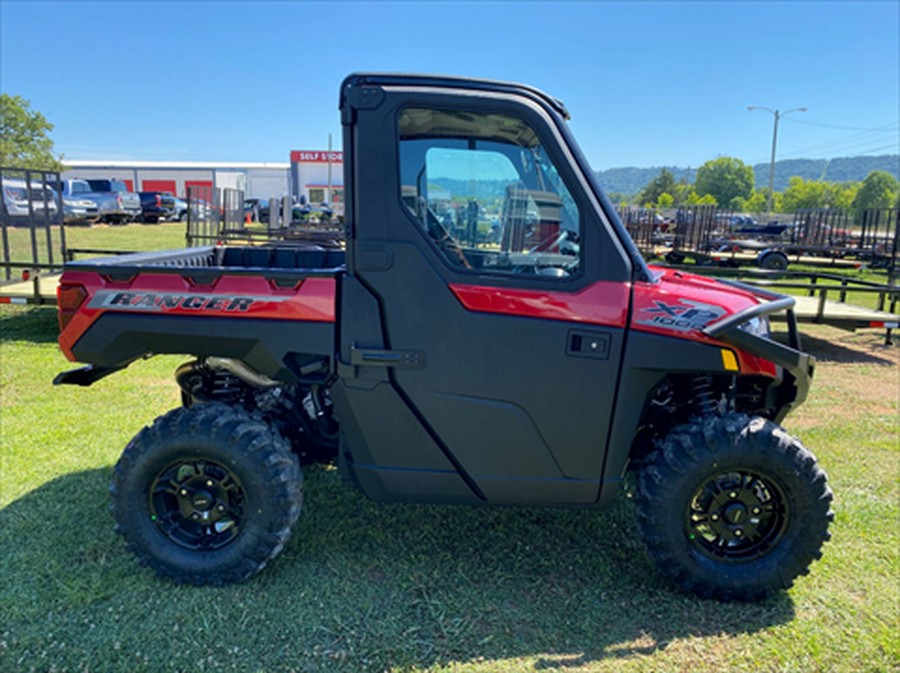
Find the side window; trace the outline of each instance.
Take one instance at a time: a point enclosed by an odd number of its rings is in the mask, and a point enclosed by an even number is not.
[[[428,109],[406,108],[399,115],[401,198],[410,215],[452,266],[481,273],[532,274],[563,280],[577,273],[581,267],[581,218],[576,204],[532,128],[518,118],[502,115]]]

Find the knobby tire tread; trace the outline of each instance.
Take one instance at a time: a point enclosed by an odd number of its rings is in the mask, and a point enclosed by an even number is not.
[[[635,496],[637,522],[650,557],[663,574],[689,592],[704,598],[713,598],[723,601],[753,601],[763,599],[776,591],[789,588],[797,577],[808,573],[810,564],[821,557],[821,547],[830,537],[828,526],[834,517],[831,507],[833,496],[825,474],[810,451],[776,424],[765,419],[732,412],[724,416],[697,417],[673,429],[648,457],[638,475]],[[673,531],[672,510],[677,508],[679,515],[686,511],[693,484],[701,483],[706,473],[739,464],[743,458],[767,466],[781,478],[780,488],[787,490],[789,503],[803,502],[809,511],[790,512],[784,536],[767,555],[742,565],[738,563],[718,563],[718,577],[715,562],[702,558],[685,543],[684,525]],[[724,468],[716,468],[720,459]]]
[[[114,469],[110,487],[110,508],[116,521],[115,531],[124,537],[128,549],[135,554],[141,565],[153,568],[157,574],[181,584],[219,586],[223,584],[243,581],[259,572],[283,549],[302,507],[302,476],[297,459],[291,451],[289,443],[272,427],[240,410],[221,403],[210,403],[175,409],[161,416],[138,433],[127,446]],[[215,441],[239,460],[250,459],[274,505],[255,522],[262,527],[253,545],[239,559],[220,568],[198,572],[173,561],[167,562],[159,550],[152,554],[140,540],[148,535],[146,530],[135,530],[141,526],[156,526],[148,520],[142,521],[128,510],[127,497],[132,475],[150,462],[156,449],[169,443],[192,438]]]

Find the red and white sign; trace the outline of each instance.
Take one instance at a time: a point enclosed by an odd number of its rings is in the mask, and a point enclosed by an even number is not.
[[[342,163],[343,159],[343,152],[339,151],[313,151],[293,150],[290,154],[290,159],[292,163],[329,163]]]

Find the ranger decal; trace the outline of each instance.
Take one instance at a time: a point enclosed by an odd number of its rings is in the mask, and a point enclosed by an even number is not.
[[[94,295],[87,308],[100,309],[146,311],[165,311],[172,310],[246,312],[256,303],[269,303],[283,301],[286,297],[261,297],[226,295],[209,295],[189,293],[167,293],[132,291],[121,291],[101,290]]]

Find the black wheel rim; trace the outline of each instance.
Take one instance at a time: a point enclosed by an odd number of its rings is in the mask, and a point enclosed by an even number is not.
[[[757,560],[776,546],[786,529],[789,514],[785,497],[775,481],[763,474],[748,469],[716,474],[702,483],[695,491],[689,504],[686,519],[686,533],[693,546],[705,555],[719,561],[736,562]]]
[[[214,550],[222,548],[234,540],[240,533],[244,519],[245,495],[241,482],[235,473],[218,463],[206,460],[176,462],[162,471],[152,483],[149,493],[150,518],[170,541],[191,550]]]

